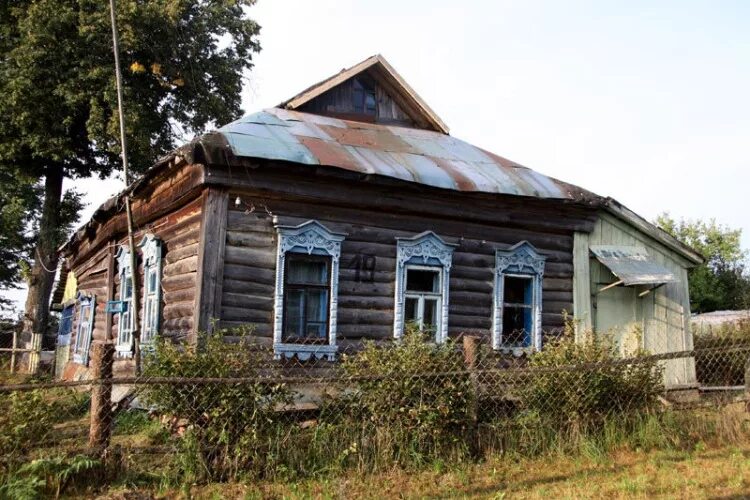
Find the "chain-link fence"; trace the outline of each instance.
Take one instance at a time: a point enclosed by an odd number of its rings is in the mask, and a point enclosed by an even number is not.
[[[745,327],[695,334],[693,349],[654,353],[636,349],[623,356],[622,345],[593,336],[568,334],[548,341],[541,353],[493,352],[482,339],[467,336],[438,346],[413,332],[397,343],[361,343],[342,350],[334,362],[306,351],[310,356],[274,359],[273,349],[242,340],[229,344],[217,335],[203,339],[198,350],[165,343],[145,352],[141,376],[133,377],[112,376],[113,346],[95,343],[92,350],[90,380],[66,381],[7,375],[0,392],[0,467],[5,489],[27,483],[42,469],[38,488],[62,487],[83,471],[99,470],[98,474],[82,474],[86,481],[104,483],[125,480],[137,483],[224,481],[245,478],[289,478],[343,470],[370,471],[397,465],[411,467],[442,461],[471,461],[494,454],[536,454],[551,450],[573,450],[584,441],[655,446],[706,439],[706,432],[735,439],[749,430],[746,409],[750,371],[750,328]],[[670,371],[694,376],[693,384],[670,381]]]

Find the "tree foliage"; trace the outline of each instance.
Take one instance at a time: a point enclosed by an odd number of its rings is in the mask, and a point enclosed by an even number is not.
[[[681,241],[700,252],[707,259],[704,264],[689,270],[689,283],[692,312],[707,312],[717,310],[733,310],[749,308],[750,303],[750,278],[747,273],[746,264],[747,252],[741,248],[741,229],[732,229],[724,225],[719,224],[713,219],[706,221],[684,219],[677,221],[666,213],[658,216],[655,222],[660,227]]]
[[[20,166],[27,172],[43,177],[45,166],[54,165],[64,169],[66,177],[105,175],[119,164],[119,129],[113,60],[109,5],[99,0],[21,0],[2,3],[0,20],[0,100],[5,116],[0,123],[0,161]],[[240,94],[244,71],[252,66],[252,53],[260,49],[256,37],[260,27],[246,16],[246,10],[255,0],[212,1],[204,0],[118,0],[117,17],[121,46],[126,122],[130,161],[136,169],[142,170],[190,134],[200,133],[213,122],[228,122],[240,115]]]
[[[9,242],[9,251],[0,255],[0,289],[19,278],[18,257],[26,255],[34,261],[26,277],[29,285],[24,331],[44,331],[54,269],[57,265],[56,252],[77,212],[76,195],[69,195],[65,204],[63,180],[108,175],[119,166],[120,145],[109,2],[98,0],[16,0],[0,2],[0,107],[4,113],[0,125],[0,174],[7,185],[0,189],[0,202],[11,201],[0,215],[4,223],[0,229],[0,243]],[[260,49],[257,39],[260,27],[247,15],[255,0],[119,0],[116,5],[124,88],[125,119],[129,159],[135,173],[141,172],[179,143],[215,124],[228,122],[241,115],[240,102],[244,73],[252,67],[252,55]]]

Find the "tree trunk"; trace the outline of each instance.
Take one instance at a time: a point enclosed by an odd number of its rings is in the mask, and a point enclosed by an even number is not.
[[[39,227],[39,232],[34,254],[33,263],[28,281],[28,293],[25,305],[22,339],[30,345],[34,334],[45,335],[47,327],[50,297],[58,264],[57,248],[59,244],[60,227],[60,213],[62,196],[63,172],[61,166],[48,166],[46,170],[44,192],[44,202]]]

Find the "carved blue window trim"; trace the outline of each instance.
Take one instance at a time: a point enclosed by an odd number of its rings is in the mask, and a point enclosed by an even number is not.
[[[94,324],[94,317],[96,306],[95,295],[88,295],[78,292],[76,299],[78,310],[78,321],[73,356],[73,362],[87,366],[89,358],[89,352],[92,336]]]
[[[432,231],[427,231],[412,237],[397,237],[397,260],[395,292],[394,321],[394,338],[398,339],[402,337],[404,329],[405,278],[406,274],[406,268],[410,265],[429,266],[441,269],[441,292],[439,323],[436,327],[435,338],[436,343],[442,343],[447,339],[448,329],[450,271],[452,263],[453,252],[456,245],[448,244]]]
[[[493,349],[498,350],[512,352],[517,355],[530,350],[541,350],[542,324],[541,318],[542,310],[542,285],[545,261],[545,257],[538,252],[535,247],[526,241],[522,241],[507,250],[496,250],[495,282],[492,339]],[[525,347],[509,347],[503,346],[503,330],[504,282],[505,276],[513,276],[526,277],[532,279],[532,321],[531,346]]]
[[[138,245],[142,252],[144,273],[143,280],[142,314],[141,345],[148,346],[152,344],[159,332],[161,312],[162,247],[162,241],[152,234],[147,234]],[[152,274],[155,279],[155,284],[150,287]]]
[[[117,261],[120,284],[118,294],[118,300],[127,302],[127,313],[118,313],[118,332],[116,346],[116,352],[119,357],[131,357],[133,352],[133,332],[135,324],[134,312],[132,306],[132,295],[138,292],[133,289],[130,298],[123,297],[123,294],[126,278],[132,278],[132,274],[130,256],[129,250],[124,246],[120,246],[115,257]]]
[[[287,226],[276,224],[278,236],[274,305],[274,359],[289,358],[294,356],[303,361],[311,357],[324,358],[333,361],[338,349],[336,344],[339,265],[341,250],[341,243],[345,238],[345,234],[331,232],[319,222],[312,220],[296,226]],[[331,257],[328,344],[299,344],[283,342],[284,287],[285,257],[287,253],[298,253],[310,255],[322,255]]]

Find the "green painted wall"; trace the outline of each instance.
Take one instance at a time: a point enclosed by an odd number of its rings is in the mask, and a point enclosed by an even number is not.
[[[673,352],[692,349],[692,334],[689,326],[690,316],[687,277],[688,261],[663,245],[625,222],[602,212],[592,234],[576,233],[574,244],[574,314],[579,330],[593,327],[597,333],[612,335],[622,353],[626,354],[636,347],[642,347],[653,353]],[[642,289],[618,286],[600,292],[601,288],[618,280],[613,274],[590,255],[589,245],[621,245],[645,248],[651,257],[672,271],[680,278],[680,282],[666,284],[639,298]],[[694,362],[691,358],[665,361],[665,383],[668,387],[691,386],[696,384]]]

